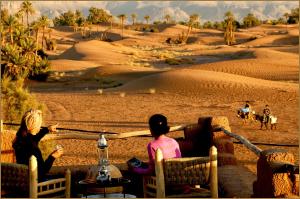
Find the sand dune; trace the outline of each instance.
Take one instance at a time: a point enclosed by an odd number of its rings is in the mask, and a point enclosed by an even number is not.
[[[269,49],[254,49],[250,51],[253,57],[241,59],[224,61],[215,63],[211,63],[192,66],[190,68],[216,71],[246,76],[263,79],[279,81],[299,81],[299,66],[298,68],[299,59],[298,55],[292,53],[286,52],[282,52],[274,50],[267,48]]]
[[[244,43],[244,45],[261,46],[270,46],[275,45],[273,46],[286,45],[295,45],[299,44],[299,40],[298,36],[282,35],[269,35],[262,38],[260,38]]]
[[[260,94],[263,95],[265,90],[286,90],[284,91],[295,93],[298,88],[297,84],[277,82],[270,81],[266,80],[262,80],[244,76],[236,75],[220,72],[202,70],[185,69],[167,72],[166,72],[149,76],[133,81],[119,88],[120,90],[124,91],[146,91],[150,88],[155,88],[159,91],[164,92],[164,91],[176,93],[182,93],[186,95],[200,95],[210,93],[221,96],[227,93],[239,97],[239,94],[244,93],[248,95],[250,93],[254,94],[258,97],[259,95],[256,91],[260,90]]]
[[[52,60],[50,61],[51,65],[51,69],[55,71],[73,71],[82,70],[95,67],[98,65],[92,62],[86,61],[75,60],[67,59],[59,59],[57,60]]]
[[[61,127],[95,130],[103,129],[116,132],[124,132],[147,129],[147,120],[153,113],[161,113],[166,115],[171,123],[195,123],[199,117],[208,115],[212,116],[223,115],[228,117],[233,132],[241,135],[251,140],[275,143],[298,143],[298,127],[299,69],[298,42],[295,38],[299,36],[298,25],[289,25],[287,35],[285,25],[263,25],[236,32],[237,42],[243,42],[239,45],[228,46],[224,44],[223,32],[218,30],[202,29],[192,31],[187,45],[166,45],[165,40],[169,37],[176,39],[178,35],[187,30],[186,26],[165,24],[157,27],[162,31],[158,33],[144,32],[124,29],[124,39],[120,40],[122,30],[116,26],[107,35],[112,38],[114,42],[101,42],[94,37],[82,39],[80,33],[74,33],[71,27],[58,27],[53,32],[53,37],[59,39],[57,56],[51,56],[51,66],[53,71],[75,71],[74,82],[49,82],[32,84],[30,88],[40,85],[35,94],[41,102],[45,103],[49,111],[46,114],[46,121],[51,124],[59,122]],[[254,123],[243,125],[241,120],[236,117],[236,110],[244,104],[245,100],[250,100],[252,105],[257,112],[261,112],[265,104],[270,104],[273,113],[277,115],[280,122],[276,131],[260,131],[258,123]],[[66,153],[63,158],[55,162],[56,165],[90,164],[98,162],[94,142],[79,140],[62,140]],[[109,141],[111,161],[121,163],[134,156],[147,161],[146,145],[150,138],[131,138],[129,139]],[[250,166],[255,173],[256,166],[254,157],[242,156],[251,152],[245,150],[236,154],[241,163]],[[169,65],[165,61],[167,57],[178,58],[187,58],[195,61],[190,64]],[[102,94],[97,91],[100,87],[101,78],[113,84],[122,82],[123,86],[112,88],[105,88]],[[108,26],[93,26],[93,30],[96,36],[98,31],[106,30]],[[156,94],[150,94],[150,88],[156,88]],[[298,150],[287,148],[297,156]],[[200,62],[203,57],[212,63]],[[258,39],[246,41],[257,35]],[[154,67],[164,64],[165,68]],[[60,90],[53,89],[59,86]]]

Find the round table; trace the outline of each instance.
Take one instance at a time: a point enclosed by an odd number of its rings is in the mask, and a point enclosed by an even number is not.
[[[128,184],[131,182],[130,180],[122,177],[120,178],[111,178],[111,180],[109,181],[104,181],[104,182],[92,180],[82,180],[78,183],[84,190],[84,194],[87,198],[88,197],[88,193],[91,193],[87,190],[89,189],[98,188],[103,188],[103,196],[104,198],[108,196],[109,196],[106,192],[106,188],[114,187],[118,187],[122,186],[123,187]],[[122,190],[124,198],[130,194],[125,194],[124,189],[124,187],[123,190]],[[110,195],[116,193],[109,193]],[[99,194],[96,195],[99,196]]]

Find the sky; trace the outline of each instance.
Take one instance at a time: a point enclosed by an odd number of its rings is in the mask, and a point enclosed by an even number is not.
[[[233,12],[237,20],[240,20],[250,12],[262,20],[271,19],[276,19],[282,16],[285,12],[289,12],[293,8],[299,7],[299,1],[32,1],[34,7],[37,11],[34,17],[35,19],[43,14],[51,18],[53,18],[66,11],[80,9],[87,17],[89,8],[93,6],[99,8],[106,10],[107,12],[116,16],[120,14],[127,14],[127,23],[131,23],[131,14],[136,12],[138,21],[143,21],[145,15],[149,15],[151,22],[160,20],[162,21],[165,15],[169,14],[173,20],[180,21],[187,21],[190,14],[198,14],[202,22],[209,21],[219,21],[223,20],[225,12],[229,10]],[[19,9],[21,1],[3,1],[2,6],[8,8],[12,13]]]

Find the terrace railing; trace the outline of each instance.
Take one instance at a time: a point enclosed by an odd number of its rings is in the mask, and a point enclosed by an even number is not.
[[[257,180],[253,184],[253,197],[285,197],[285,195],[278,195],[278,193],[294,193],[298,191],[299,195],[299,189],[294,186],[299,186],[299,166],[294,164],[294,159],[293,155],[284,150],[263,150],[256,145],[280,146],[293,147],[299,147],[295,144],[284,144],[262,143],[256,142],[255,145],[242,136],[231,132],[220,124],[221,125],[212,127],[212,134],[217,131],[222,132],[228,136],[237,140],[235,143],[241,143],[247,148],[259,157],[257,164]],[[94,131],[78,129],[60,128],[56,128],[61,131],[72,131],[67,133],[60,133],[49,134],[44,137],[44,140],[72,139],[99,140],[99,134],[106,134],[107,139],[117,139],[141,136],[151,136],[150,130],[133,131],[131,132],[121,133],[102,131]],[[189,125],[178,125],[170,128],[170,132],[179,131],[183,130]],[[3,129],[3,125],[8,125],[19,126],[19,124],[11,123],[3,123],[1,120],[1,133]],[[287,190],[279,190],[281,189],[289,189]],[[268,183],[270,184],[268,188]]]

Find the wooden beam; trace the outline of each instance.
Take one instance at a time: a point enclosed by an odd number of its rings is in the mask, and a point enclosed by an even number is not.
[[[214,146],[213,145],[210,149],[210,186],[211,194],[212,198],[218,198],[218,179],[217,158],[217,148]]]
[[[43,140],[49,140],[68,139],[76,139],[93,140],[97,140],[99,139],[99,135],[94,134],[94,135],[89,134],[75,133],[66,133],[62,134],[48,134],[45,136],[44,136]],[[107,134],[104,136],[108,139],[118,139],[132,137],[140,136],[145,135],[151,135],[150,131],[148,130],[143,130],[139,131],[136,131],[123,133],[117,134]],[[170,132],[183,130],[184,129],[186,125],[179,125],[170,128]]]
[[[29,192],[29,197],[32,198],[37,198],[38,180],[37,162],[36,157],[32,155],[29,160]]]
[[[156,182],[156,198],[165,198],[165,182],[164,178],[163,163],[163,156],[162,152],[159,148],[156,150],[155,157],[155,164]]]
[[[260,156],[260,155],[262,151],[263,150],[258,147],[252,144],[252,143],[242,136],[235,134],[226,130],[222,127],[220,129],[226,134],[238,140],[244,144],[247,148],[253,152],[258,156]]]
[[[3,120],[0,120],[0,132],[2,133],[4,129],[3,126]]]
[[[66,179],[65,185],[66,189],[65,192],[65,196],[66,198],[70,198],[71,196],[71,173],[70,169],[67,169],[65,177]]]

